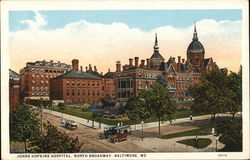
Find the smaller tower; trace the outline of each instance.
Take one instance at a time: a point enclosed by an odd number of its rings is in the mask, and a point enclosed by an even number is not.
[[[165,60],[161,55],[159,52],[159,48],[158,43],[157,33],[155,33],[155,43],[153,48],[154,50],[154,52],[150,59],[151,63],[150,64],[152,68],[159,69],[160,66],[162,62],[166,61]]]

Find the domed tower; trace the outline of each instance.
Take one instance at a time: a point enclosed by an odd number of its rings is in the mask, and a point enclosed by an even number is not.
[[[192,42],[189,45],[187,51],[187,60],[194,66],[199,70],[197,71],[203,71],[204,69],[204,60],[205,50],[203,46],[198,40],[197,32],[196,30],[196,26],[194,23],[194,30]]]
[[[161,55],[159,52],[159,49],[157,37],[157,32],[155,35],[155,43],[153,49],[154,47],[154,52],[150,59],[151,63],[151,67],[157,69],[160,67],[161,63],[165,61],[165,60]]]

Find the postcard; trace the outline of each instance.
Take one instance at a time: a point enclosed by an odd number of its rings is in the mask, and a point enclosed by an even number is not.
[[[199,2],[194,0],[184,1],[86,1],[1,1],[1,8],[1,120],[2,132],[1,153],[3,159],[140,159],[250,159],[249,149],[249,47],[248,4],[246,0],[234,1],[224,1],[220,0]]]

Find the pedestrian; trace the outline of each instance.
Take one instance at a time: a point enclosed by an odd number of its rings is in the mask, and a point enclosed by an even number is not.
[[[198,139],[199,141],[198,136],[196,136],[195,141],[195,147],[198,148]]]
[[[190,115],[190,120],[192,120],[192,115]]]

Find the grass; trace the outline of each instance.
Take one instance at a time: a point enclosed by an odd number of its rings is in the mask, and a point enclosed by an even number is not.
[[[91,117],[92,113],[93,112],[84,112],[71,106],[65,106],[65,108],[64,110],[60,110],[59,107],[55,106],[53,106],[49,109],[56,111],[68,114],[82,118],[88,119],[90,120],[94,119]],[[130,125],[137,124],[141,123],[141,120],[123,120],[123,121],[101,117],[99,117],[95,119],[95,121],[110,125],[117,125],[118,122],[123,122],[124,125]],[[177,111],[175,117],[176,119],[181,118],[189,117],[190,115],[190,111],[188,110],[183,110],[181,111]],[[152,117],[154,118],[149,118],[143,121],[146,123],[159,121],[158,120],[158,118]],[[204,115],[204,112],[202,115],[202,113],[200,114],[193,114],[193,116]]]
[[[193,136],[206,135],[210,134],[210,129],[213,127],[209,126],[205,126],[207,127],[203,127],[196,129],[187,131],[175,133],[173,134],[163,135],[158,138],[167,139],[179,137],[188,136]]]
[[[179,143],[184,144],[190,146],[197,147],[199,149],[205,148],[206,147],[212,143],[211,139],[209,138],[199,138],[197,142],[197,145],[195,141],[196,141],[195,138],[191,138],[193,139],[188,139],[177,141]]]

